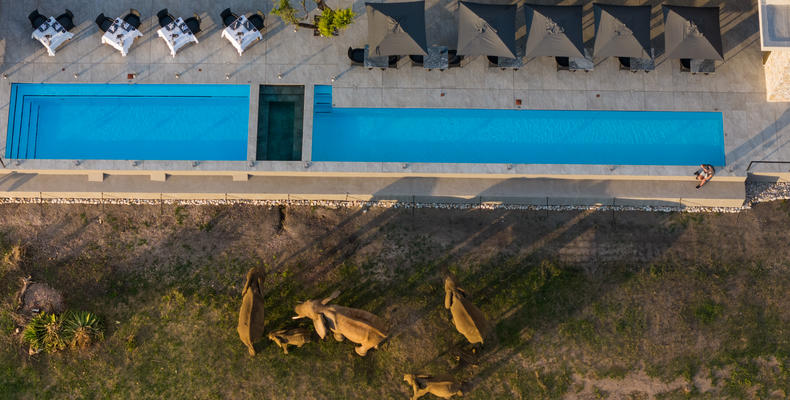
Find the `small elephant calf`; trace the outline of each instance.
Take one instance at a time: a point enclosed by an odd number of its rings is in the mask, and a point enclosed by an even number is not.
[[[455,395],[459,396],[463,396],[460,384],[454,380],[449,378],[442,378],[421,374],[406,374],[403,379],[412,386],[414,393],[411,399],[415,400],[429,393],[441,398],[448,399]]]
[[[311,336],[312,330],[308,328],[300,327],[297,328],[277,330],[269,333],[268,338],[276,343],[276,345],[283,349],[284,353],[288,354],[288,345],[294,345],[298,348],[302,347],[305,343],[311,342]]]

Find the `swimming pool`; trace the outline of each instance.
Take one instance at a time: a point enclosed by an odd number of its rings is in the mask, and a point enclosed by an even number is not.
[[[146,160],[246,160],[249,112],[249,87],[244,85],[67,84],[12,84],[6,147],[6,159],[65,159]]]
[[[312,155],[313,161],[381,162],[561,164],[646,165],[695,165],[706,163],[719,166],[725,164],[722,114],[718,112],[590,111],[561,111],[527,110],[342,108],[331,107],[330,90],[316,86],[316,103],[313,122]]]

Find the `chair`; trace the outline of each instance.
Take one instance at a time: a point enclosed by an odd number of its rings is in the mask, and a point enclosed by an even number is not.
[[[108,17],[106,17],[102,12],[96,19],[95,21],[97,25],[102,32],[106,32],[113,24],[114,20]]]
[[[136,29],[138,29],[141,24],[140,12],[134,9],[130,9],[130,12],[125,16],[124,16],[123,20]]]
[[[489,67],[498,67],[499,59],[499,57],[497,56],[487,56],[488,61],[489,63]]]
[[[619,69],[622,70],[626,70],[630,71],[631,69],[631,65],[630,58],[628,57],[618,57],[619,65]]]
[[[238,16],[231,11],[230,8],[226,8],[226,9],[222,11],[220,15],[224,26],[227,27],[231,24],[237,19],[238,19]]]
[[[691,59],[680,59],[681,71],[684,72],[689,72],[691,71],[691,67],[690,62],[691,64]]]
[[[33,29],[37,29],[39,27],[45,22],[47,21],[47,18],[38,12],[37,8],[36,10],[35,10],[29,14],[28,18],[33,28]]]
[[[397,68],[397,64],[399,61],[401,57],[396,55],[390,55],[388,59],[388,68]]]
[[[348,47],[348,57],[351,61],[351,65],[364,65],[364,48],[356,48]]]
[[[424,64],[424,56],[422,55],[409,55],[409,59],[411,60],[412,64],[412,66],[418,67],[422,67]]]
[[[557,69],[558,71],[563,70],[570,70],[569,57],[555,57],[555,58],[557,65]]]
[[[201,31],[200,24],[201,20],[199,16],[197,14],[193,14],[193,17],[189,17],[184,21],[187,26],[192,33],[194,35],[200,32]]]
[[[55,18],[65,30],[68,31],[72,30],[75,26],[73,19],[73,14],[70,10],[66,9],[64,13]]]
[[[157,14],[158,21],[160,27],[164,27],[175,21],[175,18],[170,14],[169,13],[167,8],[160,10]]]
[[[448,68],[459,67],[460,67],[461,63],[463,59],[463,55],[457,55],[457,50],[449,50],[448,53]]]
[[[247,18],[258,31],[263,31],[264,27],[264,19],[265,17],[261,11],[259,11],[255,14],[252,14]]]

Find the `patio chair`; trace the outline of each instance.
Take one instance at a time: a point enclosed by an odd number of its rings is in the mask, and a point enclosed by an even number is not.
[[[401,57],[396,55],[390,55],[388,59],[388,68],[397,68],[397,65]]]
[[[460,67],[461,65],[461,61],[462,61],[464,57],[463,55],[459,55],[457,54],[457,50],[448,50],[448,68]]]
[[[39,13],[37,9],[36,9],[29,14],[28,18],[33,28],[33,29],[37,29],[39,27],[45,22],[47,21],[47,18],[43,15]]]
[[[64,13],[55,18],[66,31],[71,31],[75,26],[73,19],[73,14],[70,10],[66,9]]]
[[[201,31],[200,24],[201,20],[199,16],[196,13],[192,15],[194,16],[188,18],[184,21],[187,26],[192,33],[194,35],[195,35]]]
[[[559,71],[566,70],[564,71],[570,70],[569,57],[555,57],[555,59],[557,66],[557,70]]]
[[[226,9],[222,11],[220,15],[224,26],[227,27],[231,24],[237,19],[238,19],[238,16],[231,11],[230,8],[226,8]]]
[[[412,66],[417,67],[422,67],[424,64],[424,56],[422,55],[409,55],[409,59],[411,60],[412,64]]]
[[[680,59],[680,70],[683,72],[690,72],[691,70],[691,59]]]
[[[364,48],[356,48],[348,47],[348,57],[351,61],[351,65],[364,65]]]
[[[102,32],[106,32],[113,24],[114,20],[108,17],[107,17],[102,13],[96,18],[95,22],[99,28]]]
[[[167,8],[164,8],[157,13],[158,22],[160,27],[164,27],[175,21],[175,18],[170,14],[169,13]]]
[[[130,9],[130,11],[127,15],[123,17],[123,20],[136,29],[138,29],[141,24],[140,12],[134,9]]]
[[[619,69],[622,70],[626,70],[630,71],[631,69],[631,65],[630,58],[628,57],[618,57],[619,65]]]
[[[265,16],[261,11],[257,11],[257,13],[253,14],[252,14],[247,18],[258,31],[263,31],[264,29],[264,22]]]

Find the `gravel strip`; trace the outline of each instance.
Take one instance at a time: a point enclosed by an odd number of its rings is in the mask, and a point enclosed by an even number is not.
[[[756,203],[790,199],[790,183],[778,183],[746,182],[746,201],[742,207],[691,207],[669,206],[629,206],[607,205],[565,205],[557,206],[486,203],[449,203],[378,201],[343,201],[321,200],[263,200],[229,199],[224,200],[130,199],[34,198],[0,198],[0,204],[79,204],[146,205],[175,204],[182,205],[234,205],[238,204],[273,207],[282,206],[314,206],[330,208],[364,208],[371,207],[394,208],[424,208],[474,210],[493,210],[497,209],[512,210],[567,211],[588,210],[611,211],[681,212],[701,212],[734,213],[749,209]]]

